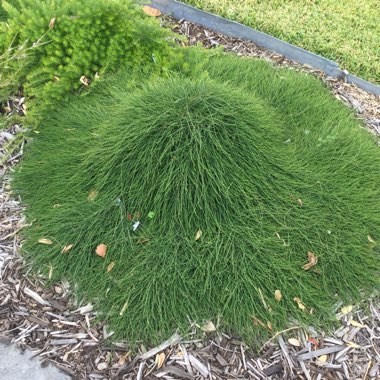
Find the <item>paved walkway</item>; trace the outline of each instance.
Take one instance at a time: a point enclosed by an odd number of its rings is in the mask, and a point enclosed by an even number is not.
[[[61,372],[56,368],[50,365],[44,368],[41,367],[40,360],[36,358],[31,359],[32,353],[29,351],[25,351],[24,353],[12,345],[8,345],[0,344],[0,380],[70,380],[69,376]]]

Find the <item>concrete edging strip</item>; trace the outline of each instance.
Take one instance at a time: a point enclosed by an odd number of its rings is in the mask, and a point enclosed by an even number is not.
[[[284,56],[288,59],[302,64],[306,64],[314,68],[321,70],[331,77],[344,78],[348,83],[352,83],[361,88],[375,95],[380,95],[380,86],[374,84],[363,79],[357,77],[339,68],[339,65],[335,62],[327,59],[262,32],[260,32],[237,22],[228,20],[216,15],[198,9],[189,5],[173,0],[151,0],[149,5],[160,10],[162,13],[170,15],[177,19],[185,19],[203,26],[225,35],[251,41],[257,45]]]

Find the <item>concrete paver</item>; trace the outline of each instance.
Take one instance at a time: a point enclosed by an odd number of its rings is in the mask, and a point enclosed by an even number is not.
[[[13,345],[0,344],[0,379],[3,380],[70,380],[71,378],[67,375],[61,372],[56,368],[50,365],[42,369],[40,360],[36,358],[31,359],[32,352],[28,351],[23,352]]]

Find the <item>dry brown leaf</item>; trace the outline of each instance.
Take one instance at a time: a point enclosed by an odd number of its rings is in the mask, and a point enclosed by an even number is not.
[[[62,250],[61,253],[65,253],[69,251],[70,251],[73,246],[73,244],[69,244],[71,245],[65,245]]]
[[[301,343],[298,339],[294,338],[289,338],[288,340],[289,344],[291,344],[293,346],[297,347],[301,347]]]
[[[266,325],[259,319],[254,317],[255,316],[252,316],[253,322],[255,326],[258,326],[259,325],[265,329],[266,329]]]
[[[107,248],[108,247],[104,244],[101,244],[97,246],[96,251],[95,251],[97,255],[103,258],[106,256]]]
[[[83,75],[80,79],[80,81],[83,85],[87,87],[87,85],[88,87],[90,83],[89,79],[84,76]]]
[[[49,245],[53,244],[52,240],[44,238],[40,238],[38,241],[39,243]]]
[[[315,256],[313,252],[309,251],[307,255],[308,256],[308,260],[309,262],[302,267],[304,270],[308,270],[309,269],[317,264],[318,260],[317,256]]]
[[[162,351],[161,353],[157,354],[155,359],[155,363],[157,367],[157,369],[160,369],[164,363],[165,359],[165,355]]]
[[[201,326],[201,330],[208,333],[216,331],[216,328],[213,322],[211,321],[207,321],[207,322],[202,325],[204,326]]]
[[[315,346],[316,346],[317,349],[319,345],[319,344],[317,340],[311,337],[308,337],[307,340],[313,344]]]
[[[275,299],[279,302],[280,302],[282,298],[282,294],[280,290],[276,289],[274,295],[275,295]]]
[[[157,17],[161,15],[161,11],[158,10],[158,9],[148,6],[143,6],[143,11],[148,15],[153,17]]]
[[[51,19],[49,23],[49,29],[53,29],[55,25],[56,19],[55,17]]]
[[[267,321],[267,325],[270,331],[274,330],[273,329],[272,325],[270,321]]]
[[[347,305],[349,306],[345,306],[341,308],[341,313],[345,315],[350,313],[353,309],[353,306],[351,305]]]
[[[355,327],[364,328],[366,327],[362,324],[354,320],[350,320],[350,324]]]
[[[112,262],[108,264],[107,269],[107,273],[111,271],[114,267],[115,266],[115,262]]]
[[[94,190],[90,192],[87,197],[87,200],[91,202],[97,197],[98,193],[98,192]]]
[[[320,362],[326,362],[328,358],[328,356],[326,355],[322,355],[317,358]]]
[[[301,310],[305,310],[306,308],[304,304],[302,303],[300,298],[298,297],[294,297],[293,301],[294,300],[296,303],[297,301],[298,306]]]
[[[196,241],[200,239],[202,235],[202,231],[200,229],[196,232],[195,237],[195,239]]]

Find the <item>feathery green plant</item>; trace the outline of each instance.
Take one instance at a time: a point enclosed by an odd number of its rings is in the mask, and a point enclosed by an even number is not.
[[[62,106],[45,117],[38,139],[30,145],[14,183],[27,207],[27,218],[34,223],[24,232],[27,238],[24,249],[38,269],[50,274],[52,281],[64,277],[77,284],[80,294],[94,301],[117,337],[154,343],[163,339],[175,329],[186,330],[189,318],[198,322],[220,319],[223,329],[239,334],[252,344],[270,332],[267,323],[275,330],[283,328],[291,318],[327,328],[333,323],[333,303],[357,299],[378,285],[379,252],[375,242],[380,239],[380,154],[373,139],[347,109],[331,96],[315,78],[294,71],[274,68],[265,62],[228,56],[210,58],[204,65],[204,74],[195,78],[173,73],[172,78],[150,81],[121,74],[98,86],[96,93]],[[319,262],[306,271],[303,266],[308,263],[308,252],[313,252]],[[94,252],[100,243],[108,246],[105,259]],[[51,240],[52,244],[39,244],[41,238]],[[275,297],[275,290],[281,291],[282,300]]]
[[[12,40],[33,42],[43,35],[45,44],[35,51],[32,62],[22,72],[19,79],[25,86],[27,95],[36,96],[40,103],[49,105],[73,92],[82,90],[97,78],[107,72],[117,71],[122,65],[153,66],[159,71],[166,71],[170,61],[176,59],[176,52],[170,46],[171,35],[168,31],[160,27],[156,20],[144,14],[141,7],[128,0],[19,0],[17,6],[3,0],[2,6],[7,12],[7,23],[1,24],[1,31],[5,36],[4,41],[8,43]]]

